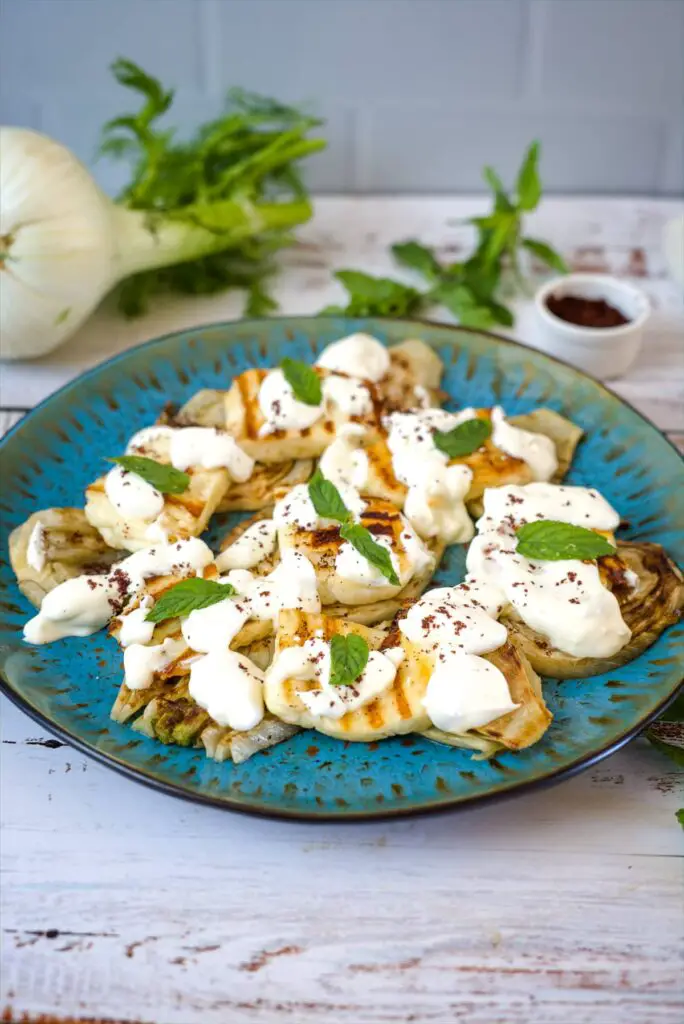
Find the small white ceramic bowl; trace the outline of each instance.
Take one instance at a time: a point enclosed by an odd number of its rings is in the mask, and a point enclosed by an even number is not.
[[[614,379],[625,373],[635,360],[641,347],[645,325],[651,309],[647,295],[626,281],[607,275],[577,273],[555,278],[541,287],[535,297],[537,328],[536,347],[560,358],[595,376]],[[602,299],[620,311],[630,321],[624,325],[606,328],[596,328],[576,325],[561,319],[549,310],[546,300],[552,295],[557,298],[569,295],[590,299]]]

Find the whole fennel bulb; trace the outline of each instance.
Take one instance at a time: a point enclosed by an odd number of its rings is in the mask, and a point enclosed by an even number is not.
[[[138,112],[107,123],[102,152],[133,161],[132,181],[115,203],[98,188],[88,170],[66,147],[31,129],[0,127],[0,358],[9,359],[35,358],[55,349],[83,323],[108,291],[127,278],[119,299],[123,311],[132,315],[143,311],[147,297],[156,291],[210,292],[233,286],[250,288],[248,312],[256,316],[274,307],[261,284],[271,270],[269,255],[290,241],[289,229],[309,219],[312,209],[293,163],[326,145],[323,140],[304,138],[316,121],[273,101],[234,90],[221,117],[199,128],[188,142],[176,142],[172,130],[159,130],[154,122],[169,109],[174,95],[132,63],[119,59],[112,67],[118,82],[142,95],[143,105]]]
[[[108,289],[120,278],[114,267],[121,266],[115,235],[115,207],[99,190],[85,168],[66,148],[34,132],[20,128],[2,127],[0,137],[0,355],[12,359],[37,357],[55,348],[84,321]]]

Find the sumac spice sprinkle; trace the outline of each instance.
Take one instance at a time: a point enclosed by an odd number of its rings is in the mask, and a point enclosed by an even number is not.
[[[555,296],[551,294],[546,300],[547,309],[558,318],[575,325],[592,328],[610,328],[620,326],[630,322],[628,318],[619,310],[602,299],[593,299],[572,295]]]

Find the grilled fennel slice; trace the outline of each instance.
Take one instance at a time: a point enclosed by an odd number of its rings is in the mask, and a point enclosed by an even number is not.
[[[260,386],[270,371],[263,369],[255,368],[245,371],[234,379],[232,386],[225,396],[226,427],[241,447],[257,462],[271,464],[294,460],[317,458],[333,440],[339,425],[349,422],[355,423],[372,433],[377,433],[379,429],[379,415],[381,411],[374,385],[363,382],[370,392],[373,404],[371,411],[362,416],[348,416],[331,407],[311,426],[303,429],[288,429],[261,436],[260,431],[266,422],[259,405]],[[328,371],[312,367],[322,380],[330,375]]]
[[[21,591],[35,607],[39,608],[43,599],[47,593],[66,580],[90,572],[101,572],[123,557],[122,553],[109,546],[97,530],[88,521],[83,510],[78,508],[50,508],[32,514],[23,524],[11,532],[9,539],[9,551],[10,561]],[[45,562],[40,569],[28,563],[29,543],[34,530],[38,526],[42,527],[41,553]]]
[[[101,477],[86,489],[86,517],[110,545],[136,551],[148,547],[164,535],[168,541],[198,536],[204,531],[231,483],[231,478],[227,469],[213,469],[189,468],[187,474],[191,481],[183,494],[164,494],[164,508],[154,524],[155,534],[150,536],[150,522],[139,519],[125,519],[110,501],[105,490],[105,476]],[[145,447],[137,449],[137,453],[161,463],[169,464],[169,441],[167,437],[159,437],[146,443]]]
[[[425,565],[417,567],[413,575],[398,587],[388,581],[371,584],[361,583],[341,577],[335,568],[336,557],[345,542],[340,535],[339,523],[310,531],[289,522],[278,529],[280,550],[289,548],[299,551],[314,565],[322,605],[342,605],[349,609],[359,606],[373,604],[402,596],[411,597],[423,590],[431,578],[444,548],[438,541],[428,545],[415,539],[425,552]],[[381,536],[389,538],[392,552],[397,556],[400,576],[410,570],[411,564],[404,538],[406,531],[411,529],[406,520],[392,503],[370,497],[360,517],[360,522],[376,539]],[[388,618],[386,610],[379,618]]]
[[[552,409],[543,407],[524,414],[511,416],[508,421],[514,426],[527,431],[544,435],[554,442],[558,464],[558,468],[551,481],[556,484],[563,480],[570,468],[577,447],[584,433],[583,429]]]
[[[389,585],[360,588],[354,583],[350,601],[336,600],[334,595],[339,587],[334,568],[335,557],[342,543],[337,526],[331,526],[322,530],[310,531],[290,526],[281,530],[284,548],[293,548],[306,556],[313,565],[316,572],[319,594],[328,615],[345,617],[360,624],[371,625],[387,620],[391,621],[403,602],[419,597],[428,584],[444,552],[444,545],[436,539],[424,542],[431,555],[429,562],[401,588]],[[386,533],[387,515],[391,517],[393,533],[399,532],[397,510],[386,503],[369,501],[368,508],[361,521],[372,530],[373,524],[381,524]],[[241,522],[225,535],[220,546],[221,553],[236,541],[248,527],[266,518],[258,513]],[[258,576],[268,575],[280,563],[280,557],[278,549],[248,570]]]
[[[264,690],[265,703],[271,713],[281,720],[291,724],[314,729],[332,737],[349,741],[372,741],[399,734],[423,730],[431,724],[421,702],[430,672],[418,663],[410,674],[402,663],[390,688],[366,705],[335,719],[313,714],[297,695],[298,691],[315,688],[315,684],[293,679],[277,682],[267,674]],[[347,635],[354,633],[364,638],[371,650],[379,650],[385,640],[385,631],[364,626],[346,620],[288,610],[280,613],[276,639],[275,660],[281,650],[291,646],[302,646],[308,638],[317,637],[329,640],[334,634]]]
[[[188,693],[188,678],[183,678],[173,684],[166,686],[152,697],[146,705],[142,715],[131,724],[133,729],[168,745],[193,746],[199,743],[200,735],[205,728],[212,724],[212,720],[208,713],[196,703]]]
[[[206,727],[199,736],[208,757],[219,762],[230,760],[237,764],[243,762],[256,753],[285,741],[301,730],[296,726],[282,721],[267,712],[261,722],[254,728],[245,732],[239,732],[213,724]]]
[[[217,512],[240,511],[257,511],[270,510],[279,498],[297,484],[308,482],[313,473],[315,462],[311,459],[296,459],[278,463],[265,464],[257,463],[249,480],[243,483],[234,483],[228,490],[219,504]]]
[[[284,741],[300,731],[297,727],[282,722],[267,713],[259,724],[250,730],[242,732],[218,725],[203,708],[198,705],[189,694],[187,680],[183,679],[174,685],[168,686],[158,695],[152,698],[142,713],[131,725],[134,730],[167,745],[172,745],[203,747],[207,757],[220,762],[231,760],[235,763],[241,763],[260,751]]]
[[[240,511],[257,511],[271,508],[277,498],[277,494],[309,479],[315,467],[312,460],[288,459],[281,463],[256,464],[250,479],[242,483],[234,482],[227,491],[218,506],[217,512]],[[222,429],[226,428],[225,399],[226,392],[212,389],[203,389],[197,393],[176,412],[167,409],[158,420],[160,424],[180,427],[187,426],[212,427]]]
[[[473,477],[466,499],[469,511],[476,519],[482,514],[482,496],[486,488],[515,484],[526,484],[533,480],[532,470],[526,462],[508,454],[496,447],[490,438],[479,448],[470,455],[450,460],[450,465],[463,464],[472,469]],[[551,409],[538,409],[521,417],[510,417],[510,423],[523,429],[549,437],[555,445],[559,468],[553,478],[555,482],[562,480],[570,465],[576,447],[582,435],[582,430]],[[367,481],[361,493],[389,500],[401,508],[404,504],[408,488],[395,477],[391,453],[385,438],[372,438],[368,441],[362,438],[357,444],[365,451],[368,467]],[[479,409],[477,414],[483,418],[488,418],[489,409]]]
[[[493,652],[481,656],[496,666],[505,677],[508,683],[512,701],[519,705],[517,709],[477,729],[465,733],[461,736],[447,733],[433,726],[423,733],[427,738],[450,745],[479,750],[482,755],[488,757],[502,749],[521,750],[539,741],[549,727],[552,716],[545,704],[540,679],[523,652],[509,640],[504,646]]]
[[[502,616],[512,640],[539,674],[553,678],[582,678],[607,672],[630,662],[655,642],[666,628],[677,621],[684,606],[684,580],[678,567],[671,561],[662,547],[654,543],[618,541],[618,555],[599,559],[599,566],[603,582],[614,592],[619,604],[623,619],[632,632],[631,640],[611,658],[578,658],[554,648],[543,636],[529,627],[509,608]],[[635,573],[638,579],[637,586],[632,590],[625,581],[624,573],[626,569]]]
[[[422,401],[428,404],[437,404],[441,395],[438,388],[443,370],[443,363],[430,347],[418,340],[408,340],[389,349],[390,364],[388,372],[377,384],[361,381],[369,391],[373,402],[373,411],[363,416],[347,416],[337,411],[323,416],[310,427],[302,430],[282,430],[266,436],[260,436],[260,430],[264,423],[258,400],[260,387],[268,371],[263,369],[250,369],[235,378],[229,391],[225,395],[225,426],[244,450],[258,462],[270,464],[289,460],[312,459],[320,456],[333,439],[340,424],[349,422],[364,427],[369,437],[379,434],[381,414],[401,409],[413,408]],[[330,372],[314,366],[313,370],[323,379]]]
[[[242,520],[229,530],[223,537],[220,543],[219,554],[223,554],[230,547],[252,526],[271,517],[261,512],[257,512]],[[277,546],[271,555],[262,557],[258,563],[248,570],[256,576],[265,576],[274,570],[280,562],[280,557]]]
[[[155,697],[164,692],[169,683],[189,675],[191,661],[197,654],[186,646],[165,669],[156,673],[150,686],[143,689],[131,689],[122,681],[110,714],[112,719],[118,722],[125,722],[135,715]],[[268,664],[272,651],[273,622],[253,619],[246,623],[231,642],[230,647],[250,657],[253,648],[256,652],[255,663]],[[167,590],[179,582],[179,577],[170,575],[147,579],[144,591],[131,600],[125,609],[125,615],[138,608],[141,600],[148,594],[157,599]],[[179,618],[171,618],[156,624],[149,645],[157,645],[168,639],[183,640]],[[121,628],[121,617],[112,620],[109,633],[117,639]],[[205,570],[204,578],[215,579],[220,575],[213,564]]]
[[[434,350],[423,341],[415,339],[409,339],[389,348],[390,368],[387,374],[377,383],[377,390],[385,412],[411,410],[422,404],[438,406],[443,396],[439,387],[444,368],[441,359]]]

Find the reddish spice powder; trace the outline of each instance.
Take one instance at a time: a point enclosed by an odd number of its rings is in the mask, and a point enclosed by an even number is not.
[[[609,328],[624,325],[631,321],[619,310],[608,303],[603,299],[591,299],[573,295],[556,296],[552,294],[546,300],[546,304],[549,311],[562,320],[580,326],[595,328]]]

